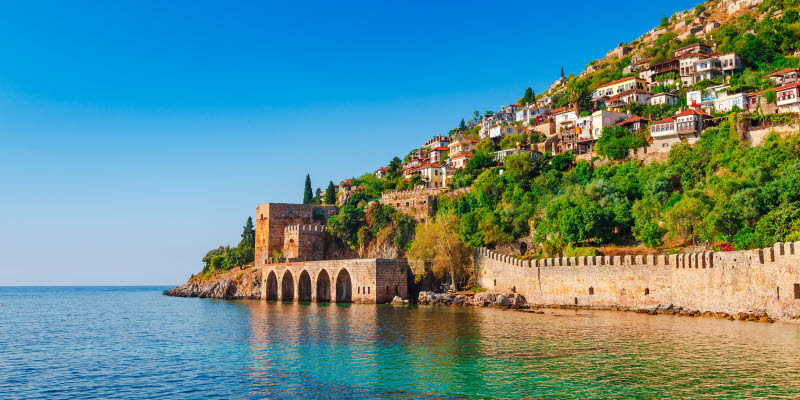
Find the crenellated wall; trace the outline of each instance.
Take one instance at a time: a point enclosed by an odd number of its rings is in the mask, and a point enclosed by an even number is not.
[[[746,312],[764,312],[775,317],[800,317],[800,242],[790,243],[779,243],[769,248],[745,251],[714,253],[715,252],[655,256],[577,257],[523,261],[482,249],[476,249],[474,258],[476,279],[479,285],[495,291],[515,291],[523,295],[529,303],[541,305],[574,305],[606,307],[649,308],[659,304],[671,304],[693,310],[731,313]]]
[[[383,192],[380,203],[383,205],[389,205],[402,212],[410,216],[416,220],[424,220],[434,214],[434,198],[441,192],[437,189],[432,190],[428,189],[410,189],[412,190],[394,191]]]

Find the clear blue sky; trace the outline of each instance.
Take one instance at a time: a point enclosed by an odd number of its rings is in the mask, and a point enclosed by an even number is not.
[[[529,85],[539,94],[557,77],[561,66],[575,74],[621,42],[632,41],[658,23],[661,15],[693,7],[697,1],[651,2],[620,0],[612,2],[381,2],[156,2],[146,1],[82,2],[7,1],[0,3],[0,141],[0,285],[99,285],[179,284],[201,269],[200,259],[210,247],[238,242],[242,225],[260,203],[301,201],[305,173],[310,173],[315,187],[372,171],[473,114],[514,102]]]

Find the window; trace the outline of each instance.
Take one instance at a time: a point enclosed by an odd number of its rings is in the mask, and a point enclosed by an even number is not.
[[[800,299],[800,284],[796,284],[798,283],[794,284],[794,299]]]
[[[644,293],[645,295],[649,295],[650,293],[650,292],[649,288],[645,288]]]
[[[368,287],[367,290],[367,294],[370,294],[371,292],[371,287]]]
[[[593,287],[589,287],[588,291],[589,295],[594,295],[594,289]]]

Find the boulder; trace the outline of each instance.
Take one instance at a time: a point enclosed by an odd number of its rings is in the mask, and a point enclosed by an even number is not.
[[[494,305],[498,306],[503,307],[511,305],[511,301],[505,296],[501,294],[496,297],[496,298],[494,302]]]
[[[394,296],[390,304],[397,305],[402,305],[406,304],[402,298],[398,296]]]

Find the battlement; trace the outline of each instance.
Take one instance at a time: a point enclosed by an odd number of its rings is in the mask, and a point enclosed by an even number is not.
[[[322,233],[326,231],[326,225],[290,225],[285,228],[285,234],[300,232],[305,232]]]
[[[402,190],[389,191],[382,193],[382,200],[391,200],[411,198],[415,198],[421,196],[434,196],[438,195],[442,191],[439,189],[430,189],[422,187],[412,189]]]
[[[768,248],[728,252],[705,252],[667,255],[627,256],[566,257],[531,260],[520,260],[482,248],[476,249],[474,255],[475,277],[480,286],[499,291],[516,291],[522,294],[533,304],[550,305],[587,305],[608,307],[650,308],[660,304],[670,304],[696,310],[733,313],[740,312],[766,312],[774,316],[800,317],[800,242],[788,243],[777,243]]]

